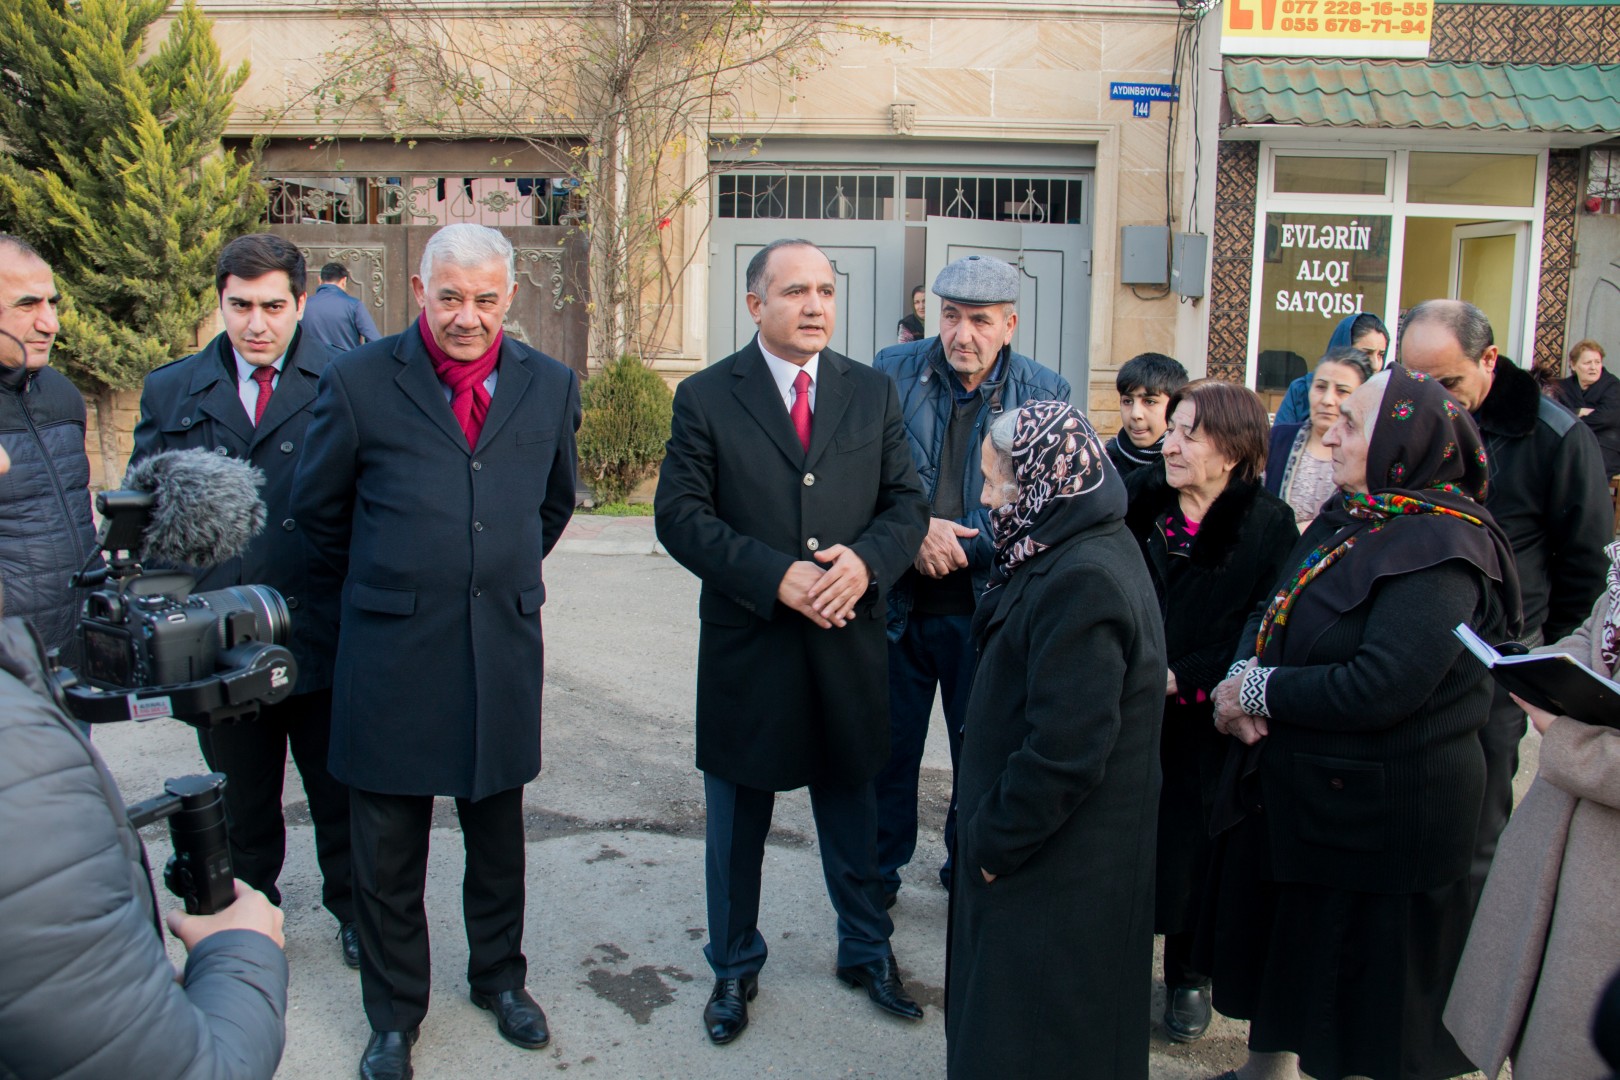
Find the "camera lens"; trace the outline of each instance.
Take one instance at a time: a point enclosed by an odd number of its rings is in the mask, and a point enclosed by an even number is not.
[[[194,594],[192,599],[203,603],[217,614],[221,647],[232,645],[224,639],[227,619],[235,612],[249,612],[254,618],[256,640],[285,646],[290,641],[290,615],[283,597],[273,588],[263,585],[244,585]]]

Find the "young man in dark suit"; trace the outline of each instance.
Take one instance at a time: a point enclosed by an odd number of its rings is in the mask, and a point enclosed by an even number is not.
[[[762,856],[776,792],[809,786],[827,884],[840,926],[836,974],[890,1013],[917,1020],[923,1013],[905,993],[889,942],[893,924],[884,908],[876,851],[876,809],[872,781],[889,754],[884,594],[913,562],[927,527],[928,511],[906,441],[896,386],[890,379],[827,348],[835,323],[835,275],[825,254],[805,240],[770,243],[747,268],[748,308],[760,330],[753,343],[680,384],[656,499],[657,536],[674,558],[702,579],[697,704],[697,765],[705,773],[709,961],[717,979],[703,1017],[711,1041],[726,1044],[742,1032],[768,948],[757,928]]]
[[[331,654],[308,636],[309,597],[306,554],[293,505],[295,472],[306,444],[318,380],[330,358],[325,346],[300,328],[306,281],[305,260],[295,245],[278,236],[257,233],[232,240],[219,254],[215,276],[224,331],[199,352],[153,371],[144,383],[132,462],[166,450],[202,448],[246,461],[263,472],[267,525],[239,557],[214,567],[198,568],[197,592],[254,583],[277,589],[287,605],[298,678],[294,694],[278,704],[263,707],[257,720],[199,731],[199,743],[210,768],[224,773],[232,859],[236,875],[280,905],[277,883],[284,861],[286,836],[282,807],[285,764],[289,749],[302,777],[313,823],[325,905],[337,920],[344,961],[353,968],[360,962],[352,894],[348,790],[327,769],[331,714]]]
[[[298,483],[298,512],[307,537],[323,626],[336,635],[331,768],[351,789],[362,994],[373,1033],[361,1060],[362,1080],[408,1080],[411,1048],[429,1003],[429,951],[423,898],[434,795],[455,798],[467,853],[463,889],[471,1001],[495,1014],[500,1035],[521,1048],[538,1049],[550,1040],[546,1016],[525,988],[523,786],[540,771],[542,558],[555,546],[573,510],[580,395],[571,369],[501,333],[516,290],[513,246],[495,229],[458,223],[429,239],[413,287],[422,315],[409,329],[335,358],[324,375]]]

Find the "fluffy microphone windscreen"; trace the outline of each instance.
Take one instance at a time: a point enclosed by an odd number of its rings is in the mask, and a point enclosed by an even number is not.
[[[130,467],[124,482],[125,488],[155,494],[150,524],[144,533],[143,562],[201,567],[214,566],[240,554],[265,523],[266,508],[258,492],[264,481],[263,472],[245,462],[201,449],[163,451]]]

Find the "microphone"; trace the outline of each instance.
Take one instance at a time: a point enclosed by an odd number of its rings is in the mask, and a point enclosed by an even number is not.
[[[265,479],[261,470],[242,461],[202,449],[164,451],[140,461],[129,469],[124,480],[125,491],[104,493],[96,501],[105,518],[98,541],[105,551],[132,546],[124,542],[108,547],[110,526],[121,516],[115,512],[120,502],[149,505],[141,535],[141,561],[178,566],[210,567],[239,555],[265,525],[266,508],[258,492]]]

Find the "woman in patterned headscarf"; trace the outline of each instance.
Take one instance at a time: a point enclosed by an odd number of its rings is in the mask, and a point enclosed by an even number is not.
[[[1363,1076],[1381,1080],[1431,1080],[1471,1071],[1440,1018],[1472,916],[1467,874],[1485,781],[1477,737],[1492,698],[1489,676],[1451,631],[1464,621],[1494,641],[1517,631],[1520,618],[1517,576],[1507,539],[1482,504],[1488,471],[1485,447],[1473,420],[1437,382],[1394,364],[1350,395],[1327,438],[1341,495],[1307,528],[1271,601],[1251,619],[1234,673],[1215,689],[1216,725],[1249,746],[1228,756],[1227,803],[1217,810],[1218,837],[1211,896],[1196,953],[1214,979],[1216,1009],[1250,1021],[1250,1059],[1235,1075],[1243,1079]]]
[[[1124,525],[1125,490],[1087,418],[1065,403],[1032,402],[995,420],[983,447],[984,494],[996,552],[991,579],[973,620],[981,657],[969,703],[958,777],[959,813],[947,980],[948,1070],[952,1079],[1026,1077],[1146,1078],[1149,1064],[1143,1026],[1151,1004],[1153,880],[1159,733],[1164,697],[1165,652],[1157,599],[1135,541]]]

